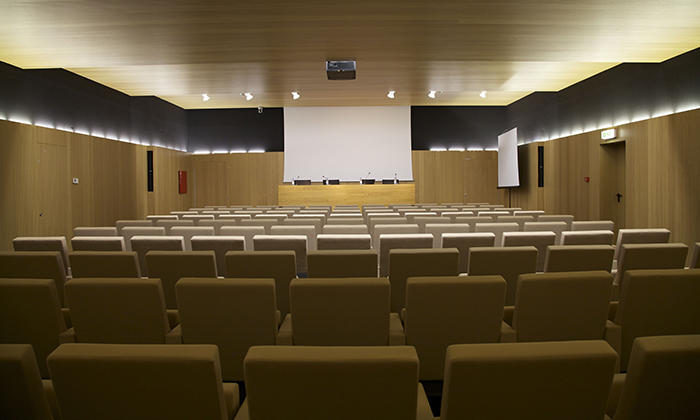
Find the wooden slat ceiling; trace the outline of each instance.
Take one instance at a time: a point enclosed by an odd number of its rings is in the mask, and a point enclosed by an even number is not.
[[[22,68],[63,68],[133,96],[154,95],[186,109],[301,106],[460,105],[507,105],[535,91],[557,91],[623,62],[660,62],[700,46],[700,0],[671,0],[359,0],[344,2],[305,0],[0,0],[0,60]],[[356,60],[358,78],[353,81],[328,81],[325,72],[325,60]],[[443,91],[433,100],[426,97],[429,90]],[[242,92],[252,92],[254,99],[246,102]],[[290,91],[298,91],[302,97],[294,102]],[[386,97],[389,90],[396,90],[395,100]],[[203,103],[203,92],[212,98]],[[486,100],[478,95],[488,90]]]

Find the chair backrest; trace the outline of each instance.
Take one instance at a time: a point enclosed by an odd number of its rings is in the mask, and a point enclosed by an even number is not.
[[[545,212],[541,210],[514,210],[512,214],[515,216],[530,215],[535,217],[535,221],[538,221],[539,216],[545,214]]]
[[[175,226],[170,229],[170,236],[182,236],[184,240],[185,251],[192,251],[191,240],[193,236],[215,236],[215,230],[213,226],[203,226],[200,225],[196,226]]]
[[[113,236],[78,236],[71,238],[71,246],[74,251],[126,251],[126,246],[123,237]]]
[[[29,344],[33,347],[38,367],[42,377],[50,378],[46,364],[46,357],[59,345],[58,336],[67,329],[62,313],[55,284],[51,279],[4,279],[0,280],[0,343]]]
[[[0,417],[4,419],[19,419],[54,420],[44,389],[34,352],[31,344],[0,344],[0,376],[2,380],[0,384]]]
[[[654,228],[650,229],[620,229],[617,236],[615,260],[619,260],[622,247],[622,245],[629,244],[640,244],[663,243],[668,243],[670,238],[670,230],[663,228]]]
[[[74,251],[69,256],[73,269],[73,278],[104,278],[108,277],[119,278],[139,278],[141,275],[137,253],[133,251]]]
[[[377,277],[378,257],[376,250],[368,249],[349,249],[345,250],[321,250],[308,252],[308,278],[343,278],[366,277]]]
[[[220,234],[223,236],[243,236],[245,239],[245,250],[249,251],[253,251],[254,249],[253,237],[257,235],[265,235],[265,230],[263,226],[225,226],[220,229]]]
[[[367,419],[384,419],[388,420],[415,419],[418,403],[418,358],[414,349],[406,346],[376,347],[317,347],[261,346],[251,348],[245,359],[245,380],[247,396],[241,410],[249,410],[250,418],[271,419],[344,420]]]
[[[452,222],[448,217],[432,216],[418,216],[413,219],[413,223],[419,225],[419,233],[426,233],[426,225],[430,223],[431,224],[441,223],[442,224],[448,224]]]
[[[613,278],[610,273],[602,271],[532,274],[522,274],[518,279],[512,327],[516,330],[518,342],[537,341],[598,340],[604,338],[612,288]]]
[[[417,224],[398,223],[396,224],[380,224],[374,225],[372,236],[372,247],[376,249],[381,253],[379,238],[380,235],[385,234],[419,234],[419,228]]]
[[[150,226],[141,227],[135,226],[125,226],[120,230],[120,234],[124,239],[127,251],[133,251],[131,240],[134,236],[149,236],[153,237],[166,235],[165,227],[159,226],[158,227]]]
[[[465,223],[470,225],[470,232],[475,232],[476,224],[479,223],[493,223],[497,217],[495,216],[472,215],[474,216],[456,216],[452,223]]]
[[[374,229],[376,225],[404,224],[408,224],[408,220],[404,217],[398,216],[399,215],[389,217],[384,214],[368,214],[367,219],[368,230],[370,235],[374,236]]]
[[[628,270],[653,269],[671,269],[684,268],[688,250],[687,245],[680,243],[654,243],[650,244],[623,244],[619,257],[618,265],[615,280],[616,284],[621,285],[624,279],[625,272]]]
[[[577,221],[573,220],[571,224],[571,230],[574,231],[599,230],[607,230],[614,231],[614,222],[609,220],[589,221]]]
[[[627,272],[621,290],[620,299],[614,322],[622,328],[621,370],[626,371],[633,343],[636,337],[662,335],[700,334],[700,304],[700,269],[672,269],[670,270],[631,270]]]
[[[85,279],[79,278],[70,280],[66,285],[66,298],[69,304],[76,341],[86,343],[165,344],[165,336],[170,329],[160,279],[124,278],[93,278]]]
[[[66,238],[62,236],[56,237],[18,237],[13,240],[13,246],[15,251],[56,251],[60,252],[67,275],[70,275],[70,263],[68,257],[68,250]]]
[[[432,234],[424,234],[417,233],[413,234],[383,234],[379,236],[380,273],[381,278],[389,275],[389,255],[392,249],[432,249],[433,242],[433,238]]]
[[[307,240],[308,251],[312,251],[317,249],[316,238],[317,233],[315,227],[310,225],[277,225],[270,228],[271,235],[302,235],[306,236]]]
[[[475,229],[474,231],[478,233],[483,232],[493,232],[496,236],[496,246],[500,247],[502,243],[502,236],[504,232],[516,232],[521,230],[519,224],[515,222],[511,222],[509,223],[476,223]]]
[[[537,249],[533,246],[524,246],[520,247],[503,247],[499,248],[485,247],[471,247],[469,251],[468,276],[479,275],[501,275],[507,282],[505,305],[510,306],[514,305],[517,285],[518,275],[525,274],[535,273],[537,261]]]
[[[365,220],[362,216],[358,213],[350,217],[329,217],[326,222],[327,225],[363,225],[367,222]]]
[[[147,419],[188,418],[223,420],[228,418],[218,350],[215,345],[171,345],[64,344],[52,354],[48,361],[55,393],[63,418],[82,419],[117,418]]]
[[[117,220],[115,224],[118,231],[118,236],[123,236],[123,227],[153,227],[155,223],[151,220]]]
[[[565,222],[567,227],[566,230],[571,230],[572,223],[574,220],[574,215],[546,215],[542,214],[537,217],[537,222]]]
[[[612,230],[585,230],[581,231],[563,231],[561,235],[559,245],[610,245],[613,243],[614,233]]]
[[[462,211],[460,208],[460,211],[454,212],[443,212],[442,215],[451,219],[451,223],[456,223],[456,219],[459,217],[471,217],[475,216],[474,212],[470,211]]]
[[[425,225],[425,233],[429,233],[433,235],[434,239],[433,244],[433,248],[442,248],[442,233],[470,233],[470,228],[469,224],[463,223],[429,223]]]
[[[131,238],[131,247],[133,251],[137,252],[139,263],[139,267],[141,271],[141,275],[145,277],[148,276],[148,268],[146,260],[146,254],[150,251],[158,250],[159,251],[184,251],[185,247],[184,238],[181,236],[135,236]]]
[[[284,250],[280,251],[229,251],[225,256],[226,263],[227,277],[232,278],[271,278],[275,279],[277,298],[277,309],[280,311],[282,318],[289,313],[289,285],[292,279],[296,277],[296,255],[293,251]]]
[[[460,254],[459,261],[459,273],[465,273],[468,271],[469,251],[471,247],[495,247],[496,234],[489,232],[485,232],[483,233],[446,233],[442,234],[442,248],[457,248]]]
[[[568,231],[569,229],[567,226],[566,222],[560,221],[543,222],[526,222],[523,227],[523,231],[527,232],[544,231],[550,231],[555,233],[556,237],[555,244],[559,244],[561,240],[561,236],[563,231]]]
[[[700,268],[700,242],[696,242],[693,247],[692,251],[692,255],[690,255],[689,266],[689,268]]]
[[[191,238],[192,250],[195,251],[215,251],[217,272],[219,276],[226,277],[226,269],[225,256],[228,251],[245,251],[245,237],[241,236],[194,236]]]
[[[700,335],[680,335],[674,336],[640,337],[634,341],[627,373],[614,420],[647,420],[664,418],[689,420],[697,418],[700,411],[700,401],[697,397],[697,391],[700,387]]]
[[[116,227],[77,227],[73,229],[74,233],[74,236],[118,236]]]
[[[307,237],[304,235],[257,235],[253,237],[254,251],[288,250],[294,251],[296,256],[296,273],[307,273],[307,254],[308,250]]]
[[[149,270],[149,277],[161,280],[162,288],[166,306],[167,309],[177,309],[177,301],[175,291],[175,286],[178,280],[184,277],[192,277],[217,278],[216,259],[215,251],[149,251],[146,255],[146,259]]]
[[[449,345],[456,344],[498,342],[500,337],[506,286],[505,280],[499,276],[484,276],[464,277],[412,277],[407,280],[406,291],[406,306],[404,322],[407,345],[415,347],[420,360],[420,380],[443,380],[446,350]]]
[[[249,348],[255,345],[274,345],[278,329],[275,284],[274,279],[223,279],[201,278],[182,278],[176,285],[182,340],[183,344],[216,344],[220,351],[222,375],[224,381],[244,381],[243,360]]]
[[[184,220],[189,220],[193,221],[195,226],[199,226],[198,225],[201,220],[215,220],[215,216],[210,214],[204,215],[206,214],[198,214],[196,215],[183,215],[182,218]]]
[[[146,220],[151,220],[154,224],[158,222],[156,221],[163,220],[178,220],[178,215],[148,215],[147,217],[146,215]]]
[[[427,249],[392,249],[389,254],[389,265],[388,276],[391,286],[391,312],[399,312],[406,306],[406,282],[409,277],[416,277],[457,276],[459,272],[459,251],[453,248]]]
[[[190,226],[190,227],[194,226],[194,220],[184,220],[178,219],[180,220],[160,220],[156,221],[155,226],[158,227],[164,227],[166,230],[166,235],[171,235],[171,230],[173,227]]]
[[[220,231],[222,227],[227,226],[237,226],[238,224],[236,220],[226,219],[218,219],[214,220],[203,220],[199,222],[198,227],[214,227],[214,235],[221,235]]]
[[[497,223],[509,223],[516,222],[519,226],[519,230],[522,231],[524,230],[524,224],[528,222],[535,222],[535,217],[531,215],[511,216],[513,215],[498,215],[496,218]]]
[[[538,231],[536,232],[504,232],[502,239],[502,246],[506,247],[515,246],[535,246],[538,250],[538,256],[536,270],[537,272],[541,272],[544,270],[547,247],[555,244],[556,234],[550,231]]]
[[[555,245],[547,247],[545,261],[544,272],[596,271],[599,270],[611,271],[614,252],[614,247],[611,245]]]
[[[617,359],[615,352],[605,341],[590,341],[480,344],[466,344],[449,346],[446,354],[445,379],[442,397],[441,420],[498,418],[503,419],[574,420],[603,419]]]
[[[368,234],[368,228],[366,224],[360,224],[356,225],[329,225],[323,226],[322,234]]]
[[[0,251],[0,278],[48,279],[52,279],[55,284],[61,306],[65,306],[64,291],[64,286],[67,280],[66,274],[61,256],[58,251],[24,251],[20,252]]]
[[[319,234],[316,239],[317,241],[317,250],[367,250],[371,249],[371,235],[364,233],[366,234]]]
[[[322,214],[317,217],[294,217],[284,219],[282,225],[297,226],[301,225],[306,226],[310,225],[315,227],[317,233],[322,231],[324,227],[325,222],[325,218]]]
[[[282,224],[282,221],[275,218],[267,219],[255,217],[255,218],[248,220],[245,219],[241,220],[241,226],[259,226],[263,227],[267,235],[271,234],[270,230],[271,226],[276,225]]]

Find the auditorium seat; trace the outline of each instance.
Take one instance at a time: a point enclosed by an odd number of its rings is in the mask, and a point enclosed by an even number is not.
[[[117,236],[117,227],[75,227],[73,230],[75,236]]]
[[[499,275],[506,279],[507,286],[506,291],[505,306],[514,306],[517,285],[518,275],[525,274],[535,273],[537,262],[537,248],[533,246],[521,246],[517,247],[471,247],[469,251],[468,276]]]
[[[173,215],[177,215],[180,220],[182,219],[182,216],[187,215],[195,215],[200,214],[196,211],[171,211],[170,214]]]
[[[221,215],[230,215],[231,213],[230,211],[226,210],[206,210],[202,212],[202,215],[213,215],[215,218],[215,220],[219,219]]]
[[[186,277],[217,278],[216,260],[215,251],[157,251],[153,250],[146,253],[146,258],[148,269],[148,277],[154,279],[160,279],[164,296],[166,308],[171,311],[178,309],[175,288],[177,281],[181,278]]]
[[[690,256],[689,267],[690,268],[700,268],[700,242],[696,242],[692,250],[692,255]]]
[[[462,223],[470,225],[470,232],[475,232],[476,224],[479,223],[493,223],[495,219],[495,216],[457,216],[453,221],[453,223]]]
[[[118,220],[114,223],[118,231],[118,236],[124,236],[122,231],[124,227],[153,227],[154,225],[153,221],[149,220]]]
[[[135,236],[150,236],[148,237],[166,236],[166,232],[164,227],[156,227],[152,226],[148,227],[130,226],[126,226],[121,229],[120,234],[124,239],[126,247],[126,251],[132,251],[131,238]]]
[[[193,251],[215,251],[217,272],[219,276],[226,277],[226,269],[225,256],[228,251],[245,251],[245,237],[241,236],[195,236],[191,238],[192,248]]]
[[[123,237],[117,236],[78,236],[71,238],[71,246],[74,251],[126,251],[126,245]],[[72,263],[71,265],[71,271],[73,271]]]
[[[504,232],[516,232],[521,230],[519,224],[515,222],[509,223],[476,223],[474,231],[475,233],[491,232],[496,235],[495,245],[498,247],[502,246],[502,237]]]
[[[536,219],[533,221],[538,221],[539,216],[545,214],[545,212],[541,210],[517,210],[513,211],[513,216],[518,216],[529,215],[534,217]]]
[[[139,266],[142,276],[147,277],[149,276],[147,263],[146,260],[146,254],[150,251],[184,251],[185,249],[184,240],[182,236],[135,236],[131,238],[131,249],[137,253],[139,261]]]
[[[574,220],[574,215],[547,215],[543,214],[538,216],[537,222],[565,222],[567,226],[567,230],[572,230],[571,227]]]
[[[523,231],[527,232],[546,231],[554,232],[556,236],[555,240],[555,244],[560,244],[562,232],[569,230],[567,226],[566,222],[561,221],[543,222],[528,222],[524,223],[523,227]]]
[[[373,278],[325,278],[293,279],[289,286],[290,313],[285,317],[277,337],[277,345],[324,346],[372,346],[405,345],[405,337],[398,313],[390,313],[391,287],[387,278]]]
[[[317,249],[316,236],[317,232],[314,226],[304,226],[282,225],[278,225],[276,226],[272,226],[270,230],[271,235],[301,235],[306,236],[307,240],[307,251],[312,251]]]
[[[69,256],[73,269],[73,278],[104,278],[109,277],[116,278],[125,277],[137,278],[141,277],[141,275],[137,253],[133,251],[74,251]]]
[[[401,215],[406,218],[409,224],[416,224],[415,219],[417,218],[430,217],[438,217],[436,212],[427,212],[429,211],[422,212],[413,211],[409,212],[406,212]]]
[[[413,223],[418,225],[419,229],[419,233],[426,233],[426,225],[430,223],[431,224],[439,223],[444,224],[449,224],[451,223],[450,219],[446,217],[434,216],[418,216],[413,219]]]
[[[46,363],[46,358],[59,344],[59,335],[67,330],[62,312],[55,284],[51,279],[10,279],[0,278],[0,343],[7,344],[30,344],[33,348],[32,358],[36,354],[36,362],[42,378],[50,378]],[[4,383],[6,379],[4,375],[0,375],[3,379],[0,382]],[[0,414],[4,411],[0,407]]]
[[[505,247],[518,246],[535,246],[538,250],[538,256],[536,270],[538,272],[544,271],[547,247],[555,244],[556,234],[553,232],[545,232],[539,231],[537,232],[504,232],[503,234],[501,246]]]
[[[332,214],[326,221],[326,225],[364,225],[366,222],[364,218],[358,213],[356,217],[332,217]]]
[[[280,312],[283,320],[285,315],[289,313],[289,285],[292,279],[296,277],[296,255],[293,251],[284,250],[280,251],[230,251],[225,255],[227,278],[271,278],[275,279],[277,298],[277,308]]]
[[[239,214],[231,214],[227,215],[221,215],[218,220],[221,221],[234,221],[236,226],[240,226],[240,221],[243,220],[252,219],[251,215]]]
[[[50,279],[54,282],[61,306],[65,308],[64,288],[67,278],[60,252],[56,251],[14,251],[0,251],[0,278],[43,279]]]
[[[629,270],[660,269],[673,269],[684,268],[688,252],[688,248],[685,244],[677,243],[661,243],[655,244],[623,244],[619,257],[620,257],[614,283],[613,300],[617,300],[624,279],[625,272]]]
[[[148,215],[147,217],[146,215],[146,220],[151,220],[154,226],[156,225],[157,221],[162,220],[178,220],[178,216],[176,215]]]
[[[457,248],[460,254],[459,259],[459,273],[467,273],[469,260],[469,251],[471,247],[495,247],[496,234],[489,232],[483,233],[442,233],[442,248]]]
[[[700,401],[697,397],[697,391],[700,387],[700,335],[641,337],[635,340],[631,352],[627,374],[616,374],[607,413],[613,420],[636,420],[659,419],[694,420],[700,411]]]
[[[668,243],[670,238],[670,233],[669,229],[660,228],[656,229],[620,229],[618,232],[616,244],[616,252],[614,258],[615,261],[619,261],[622,246],[626,244],[640,244],[663,243]]]
[[[70,263],[68,257],[69,252],[66,239],[64,236],[57,236],[55,237],[18,237],[13,239],[13,247],[15,251],[59,251],[61,256],[67,276],[70,277],[71,275]]]
[[[249,220],[245,219],[241,220],[241,226],[260,226],[264,228],[266,236],[269,235],[271,226],[275,225],[282,224],[282,221],[278,221],[277,219],[263,219],[255,217],[255,218]]]
[[[418,233],[410,234],[390,234],[386,233],[379,236],[379,256],[380,277],[387,277],[389,273],[389,255],[391,250],[396,249],[432,249],[433,239],[432,234],[422,234]]]
[[[408,224],[399,223],[395,224],[377,224],[373,226],[372,233],[372,247],[376,249],[381,253],[379,238],[381,234],[416,234],[420,233],[419,228],[417,224]]]
[[[579,420],[604,419],[607,400],[613,378],[617,354],[602,340],[590,341],[478,344],[463,344],[449,346],[446,354],[445,379],[441,409],[441,420],[470,419],[500,419]]]
[[[50,357],[48,362],[56,395],[63,419],[172,419],[181,418],[221,420],[232,420],[239,407],[238,384],[222,382],[219,351],[215,345],[180,345],[176,346],[107,344],[72,344],[60,346]]]
[[[214,227],[214,235],[221,235],[220,231],[222,227],[227,226],[237,226],[238,224],[237,220],[223,219],[220,218],[215,220],[203,220],[199,222],[199,227]]]
[[[194,220],[182,220],[159,220],[154,224],[158,227],[164,227],[166,231],[166,235],[170,236],[172,227],[189,226],[194,226]]]
[[[366,234],[321,234],[317,236],[317,250],[339,250],[362,249],[371,249],[371,235],[364,233]]]
[[[307,274],[307,254],[308,250],[307,239],[306,235],[257,235],[253,237],[254,249],[256,251],[290,250],[295,252],[296,258],[296,274]]]
[[[287,214],[285,214],[264,213],[266,214],[259,214],[254,216],[252,220],[262,220],[266,221],[269,220],[273,220],[277,223],[274,224],[282,224],[283,220],[287,218]]]
[[[571,230],[574,231],[599,230],[607,230],[614,231],[614,222],[609,220],[587,221],[578,221],[574,220],[571,224]]]
[[[359,224],[355,225],[327,225],[322,227],[322,231],[319,233],[326,234],[367,234],[369,233],[367,225],[363,224]]]
[[[274,345],[279,326],[274,279],[232,279],[184,278],[176,283],[177,300],[181,323],[168,337],[171,343],[180,344],[217,344],[220,354],[223,381],[244,382],[243,360],[250,347],[256,345]]]
[[[406,282],[409,277],[420,277],[457,276],[459,272],[459,251],[454,248],[400,249],[394,248],[389,251],[388,277],[391,285],[391,311],[399,314],[406,304]]]
[[[134,344],[166,344],[166,335],[175,325],[170,324],[166,308],[160,279],[130,278],[80,278],[69,281],[66,285],[66,298],[69,303],[73,326],[59,336],[60,343],[111,343]]]
[[[557,245],[547,247],[545,261],[544,272],[594,271],[603,270],[609,272],[611,271],[614,252],[614,247],[611,245]]]
[[[366,277],[377,277],[378,257],[377,250],[368,249],[325,250],[311,251],[308,255],[308,278],[343,278]]]
[[[432,234],[434,239],[433,244],[433,248],[442,248],[442,233],[469,233],[470,229],[469,224],[461,223],[429,223],[425,225],[425,233]]]
[[[213,220],[215,219],[214,215],[206,215],[199,213],[201,214],[195,215],[184,215],[182,216],[182,220],[189,220],[193,221],[195,226],[198,226],[200,220]]]
[[[406,345],[415,347],[420,360],[420,373],[419,377],[421,381],[442,381],[445,367],[445,355],[447,347],[453,344],[482,343],[514,341],[515,337],[514,332],[502,319],[506,286],[505,280],[499,276],[477,276],[473,277],[444,276],[440,277],[412,277],[407,280],[406,289],[406,303],[403,317],[406,337]]]
[[[535,220],[534,216],[526,215],[524,216],[500,215],[496,217],[496,223],[511,223],[516,222],[519,226],[519,230],[522,231],[524,230],[524,224],[528,222],[534,222]]]
[[[484,210],[479,210],[476,212],[477,216],[492,217],[495,221],[500,216],[510,216],[511,214],[510,212],[506,211],[493,211],[489,209],[482,209]]]
[[[584,231],[563,231],[561,237],[559,245],[612,245],[615,233],[611,230],[586,230]]]
[[[672,269],[670,270],[633,270],[627,271],[621,290],[619,303],[613,322],[621,328],[621,370],[626,372],[630,359],[630,355],[633,343],[637,337],[665,335],[700,334],[700,304],[700,269]]]
[[[196,236],[214,236],[215,234],[213,226],[175,226],[170,229],[170,236],[179,236],[183,237],[184,241],[185,251],[192,251],[191,241],[191,237]]]
[[[32,346],[28,344],[0,344],[0,386],[0,418],[9,419],[55,420],[49,404]]]
[[[442,214],[444,217],[448,217],[450,219],[451,223],[457,223],[456,220],[457,217],[470,217],[474,216],[474,213],[470,211],[462,211],[461,209],[457,209],[460,211],[452,212],[445,212]]]
[[[254,251],[254,246],[253,237],[257,235],[265,235],[265,230],[263,226],[225,226],[227,227],[222,227],[220,231],[222,236],[243,236],[245,239],[245,251]]]

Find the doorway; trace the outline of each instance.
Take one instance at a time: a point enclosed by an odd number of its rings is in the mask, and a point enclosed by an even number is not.
[[[615,234],[620,229],[626,227],[626,203],[627,199],[626,188],[626,147],[624,141],[609,143],[602,143],[600,149],[600,170],[601,174],[600,199],[600,220],[612,220],[615,224]]]

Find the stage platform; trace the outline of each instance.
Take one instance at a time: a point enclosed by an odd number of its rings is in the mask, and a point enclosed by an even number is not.
[[[331,205],[354,204],[360,205],[369,204],[415,204],[415,183],[361,185],[357,184],[325,185],[320,184],[304,185],[278,185],[278,205]]]

